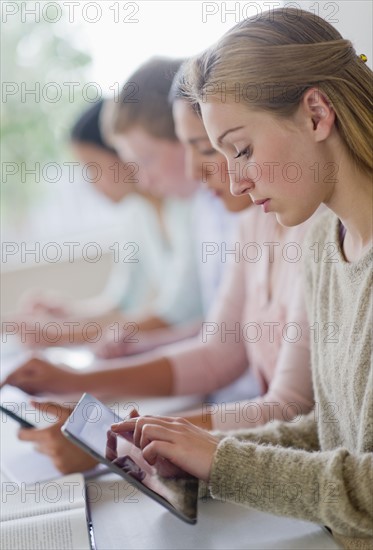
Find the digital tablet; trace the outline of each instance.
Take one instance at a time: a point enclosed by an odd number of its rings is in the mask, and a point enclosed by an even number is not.
[[[32,424],[20,416],[15,413],[15,412],[0,404],[0,411],[4,413],[11,418],[19,423],[22,428],[31,429],[35,428],[36,426]]]
[[[142,457],[142,451],[134,445],[131,431],[122,436],[111,431],[111,424],[122,420],[117,414],[94,397],[88,394],[84,394],[70,416],[62,427],[62,431],[66,437],[106,465],[114,472],[121,476],[141,491],[155,500],[181,519],[190,524],[195,524],[197,520],[198,479],[173,465],[167,459],[159,459],[153,467]]]

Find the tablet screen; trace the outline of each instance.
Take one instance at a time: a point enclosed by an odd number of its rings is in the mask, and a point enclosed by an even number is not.
[[[113,470],[181,518],[190,523],[195,523],[197,516],[198,480],[171,464],[168,460],[159,459],[154,466],[149,465],[142,456],[141,450],[132,443],[132,433],[128,432],[123,436],[110,431],[111,424],[121,420],[113,411],[89,394],[84,394],[71,415],[62,428],[63,432],[76,443],[92,454],[102,462],[109,465]]]

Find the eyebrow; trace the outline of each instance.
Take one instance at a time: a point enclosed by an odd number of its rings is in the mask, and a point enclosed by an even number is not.
[[[217,141],[218,145],[222,145],[222,142],[225,137],[230,133],[241,129],[244,127],[242,126],[238,126],[240,127],[236,127],[229,129],[222,134],[222,135],[218,137]]]
[[[201,141],[209,141],[209,138],[206,136],[200,136],[202,137],[198,137],[190,139],[188,141],[189,144],[195,144]]]

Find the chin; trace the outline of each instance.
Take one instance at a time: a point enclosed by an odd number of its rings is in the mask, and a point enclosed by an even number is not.
[[[303,212],[305,213],[295,212],[285,212],[281,213],[276,213],[276,218],[279,224],[286,227],[291,227],[299,225],[305,222],[311,217],[313,212],[309,213]]]
[[[225,208],[228,212],[233,213],[238,213],[250,207],[252,205],[234,205],[234,206],[224,203]]]
[[[220,199],[224,206],[225,210],[227,210],[229,212],[233,213],[238,211],[237,208],[228,201],[224,201],[226,200],[220,198]]]

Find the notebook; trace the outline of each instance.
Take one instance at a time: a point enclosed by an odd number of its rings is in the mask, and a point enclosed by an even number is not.
[[[0,547],[9,550],[88,550],[95,549],[95,545],[92,526],[89,513],[89,508],[86,498],[84,478],[82,474],[74,474],[51,481],[32,485],[19,484],[12,482],[3,482],[1,489],[2,504],[0,514],[1,526]]]

